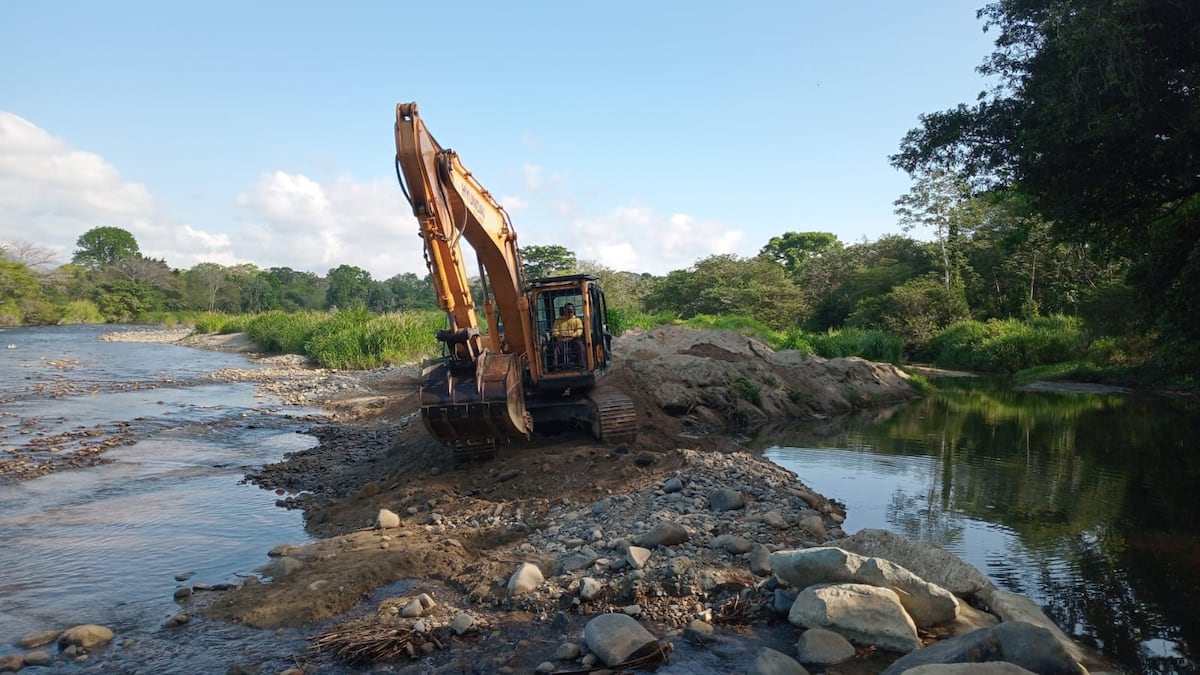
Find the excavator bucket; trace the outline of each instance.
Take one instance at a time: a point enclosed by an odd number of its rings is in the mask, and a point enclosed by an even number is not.
[[[452,367],[449,358],[427,362],[423,370],[420,393],[421,413],[425,426],[433,437],[464,455],[482,454],[471,448],[492,448],[497,443],[516,438],[529,439],[533,422],[525,407],[521,362],[518,355],[485,353],[477,359],[474,370]]]

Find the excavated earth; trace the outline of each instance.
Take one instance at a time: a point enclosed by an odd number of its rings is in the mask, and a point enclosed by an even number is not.
[[[597,442],[581,429],[554,429],[525,443],[502,446],[492,461],[457,463],[449,450],[430,440],[419,418],[415,367],[359,372],[314,371],[286,359],[267,384],[288,401],[324,405],[331,416],[310,430],[320,443],[246,477],[279,493],[281,507],[302,509],[312,542],[264,550],[264,568],[239,589],[198,595],[189,611],[264,628],[336,624],[316,644],[327,653],[342,650],[352,662],[386,661],[389,669],[416,672],[529,672],[548,661],[560,672],[587,672],[578,659],[554,658],[563,643],[580,643],[585,622],[604,611],[628,612],[676,652],[667,659],[700,672],[745,670],[759,644],[794,654],[795,632],[773,608],[770,577],[755,565],[765,551],[816,546],[842,535],[843,506],[807,488],[796,475],[740,447],[727,431],[771,420],[809,420],[915,397],[902,370],[854,358],[828,360],[780,351],[740,334],[667,327],[624,335],[615,342],[619,363],[602,383],[633,398],[641,418],[638,440],[618,445]],[[853,661],[825,670],[830,673],[879,673],[894,657],[862,649]],[[522,563],[535,563],[545,580],[532,591],[511,596],[506,583]],[[714,641],[699,649],[681,641],[685,626],[697,617],[717,627]],[[714,511],[710,499],[721,490],[738,491],[745,499],[744,508]],[[192,346],[244,350],[234,338],[193,338]],[[630,543],[653,550],[641,570],[625,561]],[[671,543],[653,545],[667,527]]]

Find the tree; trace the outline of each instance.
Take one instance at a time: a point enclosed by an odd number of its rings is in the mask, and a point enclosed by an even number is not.
[[[797,274],[802,266],[807,260],[818,257],[832,250],[840,249],[842,245],[835,234],[823,232],[788,232],[780,236],[772,237],[762,249],[760,253],[768,256],[783,265],[790,275]]]
[[[185,284],[193,298],[193,302],[211,312],[216,310],[218,306],[218,301],[222,296],[222,290],[228,279],[228,274],[223,266],[212,262],[203,262],[196,265],[185,274]]]
[[[367,271],[357,267],[344,264],[328,271],[328,287],[326,295],[326,305],[330,308],[346,309],[366,307],[372,284],[371,275]]]
[[[120,258],[139,256],[139,247],[133,235],[126,230],[116,227],[107,226],[90,229],[77,239],[75,251],[71,261],[90,270],[95,270],[108,265]]]
[[[974,205],[967,183],[951,173],[935,169],[919,173],[909,193],[897,200],[895,213],[899,216],[902,229],[907,233],[918,227],[927,227],[933,230],[941,256],[943,285],[948,292],[956,284],[961,284],[964,261],[962,255],[966,238],[974,229],[979,217]]]
[[[998,29],[996,49],[979,70],[1000,83],[973,105],[921,116],[921,125],[906,135],[891,162],[911,173],[934,168],[959,172],[979,188],[1009,187],[1027,196],[1034,210],[1053,225],[1052,233],[1059,240],[1089,245],[1089,255],[1131,259],[1130,276],[1148,320],[1163,330],[1164,346],[1200,364],[1200,152],[1200,56],[1195,37],[1200,31],[1200,4],[1192,0],[1132,0],[1128,2],[1092,2],[1085,0],[999,0],[979,11],[987,29]]]
[[[801,291],[786,275],[782,267],[765,255],[747,259],[727,254],[711,256],[700,261],[687,270],[676,270],[655,282],[644,303],[651,312],[670,311],[687,318],[700,314],[718,315],[735,314],[755,318],[773,328],[780,329],[799,325],[805,319],[808,310]]]
[[[0,257],[15,262],[21,263],[32,269],[53,263],[56,255],[50,249],[22,240],[15,240],[0,245]]]
[[[519,247],[527,278],[533,279],[574,272],[577,265],[576,255],[565,247],[558,245],[530,245],[532,246]]]

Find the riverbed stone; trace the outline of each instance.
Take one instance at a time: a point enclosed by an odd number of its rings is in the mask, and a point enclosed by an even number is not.
[[[25,666],[47,666],[52,662],[53,658],[51,654],[46,650],[39,649],[31,651],[25,653],[23,657]]]
[[[17,645],[24,649],[31,649],[54,643],[62,632],[55,630],[44,630],[24,636],[17,641]]]
[[[584,601],[591,601],[600,595],[604,587],[602,582],[592,577],[585,577],[580,580],[579,592],[580,598]]]
[[[634,570],[639,570],[643,568],[651,555],[651,550],[638,546],[629,546],[625,559]]]
[[[544,582],[544,577],[537,565],[529,562],[525,562],[518,566],[516,570],[509,580],[507,586],[507,592],[510,597],[519,595],[533,591]]]
[[[779,551],[770,554],[770,564],[774,572],[779,578],[796,587],[802,589],[814,584],[848,582],[852,579],[854,574],[867,558],[837,547],[814,547],[814,548]]]
[[[107,644],[113,639],[113,631],[106,627],[94,624],[82,624],[68,629],[61,634],[58,639],[58,645],[61,650],[71,647],[79,649],[90,649]]]
[[[585,625],[584,636],[587,647],[608,666],[615,666],[643,652],[647,653],[658,646],[658,640],[635,619],[623,613],[606,613],[594,617]]]
[[[830,545],[868,557],[877,557],[891,561],[907,569],[924,580],[937,585],[960,597],[973,597],[995,587],[978,569],[937,545],[929,542],[916,542],[883,529],[863,529],[851,536],[831,541]]]
[[[24,666],[24,658],[22,654],[7,654],[5,655],[0,655],[0,672],[19,672]]]
[[[741,554],[746,553],[752,550],[754,543],[744,537],[732,534],[722,534],[712,539],[710,544],[711,548],[720,548],[725,550],[731,554]]]
[[[805,630],[799,637],[796,646],[799,661],[804,664],[818,666],[828,666],[844,662],[854,657],[856,653],[854,646],[845,637],[834,631],[818,627]]]
[[[894,662],[884,671],[883,675],[899,675],[919,666],[934,664],[960,663],[1009,662],[1036,673],[1052,673],[1058,675],[1086,675],[1087,671],[1066,652],[1050,632],[1044,628],[1023,622],[1004,622],[992,628],[980,629],[958,637],[940,641],[908,654]]]
[[[771,553],[765,545],[757,542],[752,548],[748,557],[748,566],[751,572],[757,576],[764,577],[772,575]]]
[[[891,589],[896,591],[904,608],[918,627],[927,627],[954,620],[958,613],[958,602],[954,595],[945,589],[924,580],[905,568],[885,559],[873,557],[865,560],[852,577],[852,581]]]
[[[380,509],[375,522],[375,526],[380,529],[398,528],[400,524],[400,519],[399,515],[387,509]]]
[[[722,488],[714,491],[709,495],[709,507],[711,511],[720,512],[745,508],[745,501],[744,497],[740,491],[727,488]]]
[[[824,628],[837,632],[852,643],[906,653],[921,647],[915,624],[904,610],[896,593],[889,589],[860,584],[820,584],[806,588],[799,594],[788,615],[788,621],[794,625],[806,628]]]
[[[669,521],[664,521],[655,525],[653,529],[641,537],[636,543],[645,548],[652,549],[658,546],[674,546],[687,542],[690,536],[687,528],[677,522]]]
[[[776,650],[764,647],[759,650],[747,675],[809,675],[807,670],[796,660]]]

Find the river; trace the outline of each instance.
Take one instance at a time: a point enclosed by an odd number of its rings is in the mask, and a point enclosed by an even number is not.
[[[242,482],[246,470],[315,444],[305,411],[285,406],[246,383],[220,383],[204,377],[217,369],[256,367],[243,356],[167,345],[97,341],[111,326],[75,326],[0,330],[0,459],[36,445],[36,461],[53,461],[108,437],[122,440],[101,456],[110,462],[0,485],[0,655],[17,651],[12,642],[25,634],[83,623],[105,624],[118,632],[118,644],[63,672],[211,673],[243,661],[277,673],[308,645],[300,632],[280,631],[263,641],[257,631],[193,619],[182,639],[162,625],[182,609],[171,596],[179,585],[228,583],[264,564],[269,547],[308,540],[299,513],[275,507],[277,495]],[[1200,619],[1200,501],[1194,495],[1200,474],[1200,417],[1188,402],[1153,396],[1015,391],[1007,382],[941,379],[939,392],[902,407],[772,429],[753,441],[768,458],[796,472],[804,484],[848,506],[847,532],[879,527],[943,546],[979,568],[1000,587],[1032,597],[1067,632],[1115,657],[1128,672],[1197,672]]]

